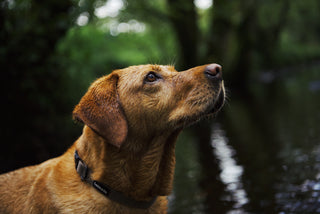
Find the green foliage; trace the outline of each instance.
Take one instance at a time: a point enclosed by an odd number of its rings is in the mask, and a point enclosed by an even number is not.
[[[88,84],[88,81],[100,76],[110,73],[112,70],[126,67],[135,64],[158,63],[168,64],[173,60],[175,53],[174,49],[169,49],[174,45],[173,40],[170,36],[166,35],[168,31],[161,29],[156,32],[151,30],[147,27],[146,31],[142,33],[122,33],[116,36],[112,36],[109,32],[90,23],[89,25],[81,27],[75,27],[70,29],[66,37],[58,44],[56,56],[64,70],[72,80],[84,81],[84,84]]]
[[[319,8],[320,10],[320,4],[318,1],[308,0],[303,2],[299,1],[294,1],[291,6],[291,9],[288,13],[288,18],[287,25],[285,26],[280,38],[279,39],[279,49],[275,53],[275,61],[277,65],[285,66],[289,64],[308,63],[308,62],[318,60],[320,57],[320,23],[316,20],[320,20]]]

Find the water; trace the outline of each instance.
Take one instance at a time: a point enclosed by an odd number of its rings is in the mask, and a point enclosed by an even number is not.
[[[232,210],[234,212],[235,210],[242,211],[242,207],[248,202],[248,199],[241,180],[241,177],[243,173],[243,167],[237,164],[234,158],[235,154],[235,150],[228,144],[228,140],[224,132],[217,123],[213,128],[212,133],[211,144],[214,149],[214,153],[220,162],[218,167],[221,169],[220,178],[226,186],[226,190],[230,195],[235,203]]]
[[[280,214],[303,213],[309,214],[320,213],[320,67],[306,68],[280,72],[271,81],[252,81],[252,91],[245,93],[232,91],[230,101],[215,121],[207,121],[184,131],[180,137],[177,146],[177,163],[173,193],[170,197],[170,204],[169,213],[204,213],[232,214],[253,213]]]

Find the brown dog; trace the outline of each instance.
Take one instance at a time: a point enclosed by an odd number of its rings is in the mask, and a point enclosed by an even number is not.
[[[216,64],[211,64],[193,68],[183,72],[178,72],[171,66],[147,65],[129,67],[125,69],[113,71],[110,75],[102,77],[94,82],[74,110],[73,115],[75,119],[84,123],[83,133],[68,151],[60,157],[49,160],[39,165],[23,168],[0,176],[0,213],[139,213],[166,213],[167,207],[167,195],[171,193],[175,163],[175,141],[182,128],[208,115],[212,115],[222,107],[225,95],[220,66]]]

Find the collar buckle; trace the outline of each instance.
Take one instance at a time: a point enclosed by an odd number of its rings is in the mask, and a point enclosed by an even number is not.
[[[77,150],[74,155],[75,157],[75,166],[76,170],[80,176],[81,180],[83,181],[87,180],[88,172],[88,166],[82,161],[77,152]]]

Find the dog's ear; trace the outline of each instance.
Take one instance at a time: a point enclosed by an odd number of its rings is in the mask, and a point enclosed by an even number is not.
[[[85,95],[81,99],[79,103],[75,108],[73,112],[73,118],[78,121],[82,122],[88,126],[96,132],[101,136],[108,142],[118,147],[123,143],[127,135],[128,130],[127,123],[126,119],[120,104],[117,91],[117,85],[119,77],[117,74],[110,74],[109,76],[103,77],[94,82]]]

